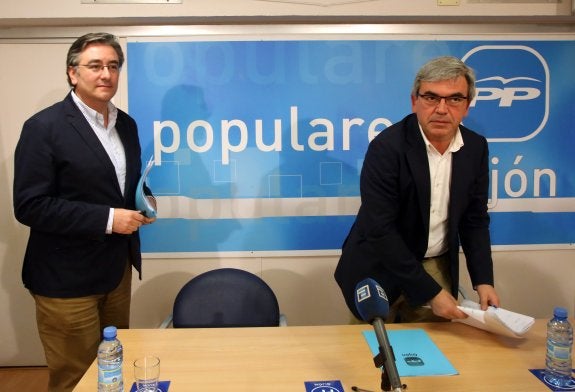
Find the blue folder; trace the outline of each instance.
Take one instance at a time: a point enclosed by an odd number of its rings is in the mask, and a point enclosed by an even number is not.
[[[418,376],[441,375],[456,375],[458,372],[434,343],[423,329],[412,329],[408,330],[395,330],[387,331],[389,340],[393,350],[396,360],[396,364],[399,376]],[[374,330],[372,330],[362,332],[374,356],[379,353],[379,347]]]
[[[146,217],[151,218],[155,218],[157,214],[156,208],[153,206],[145,192],[145,188],[147,188],[146,181],[149,173],[154,163],[153,157],[151,157],[147,164],[145,169],[137,185],[135,197],[135,205],[137,210],[142,212]]]

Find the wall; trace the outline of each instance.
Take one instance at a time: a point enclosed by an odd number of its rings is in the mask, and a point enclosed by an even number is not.
[[[371,1],[329,6],[327,1],[318,0],[315,5],[249,0],[185,0],[179,5],[123,5],[81,4],[79,0],[62,0],[57,3],[40,0],[3,0],[0,10],[0,156],[0,217],[0,305],[6,314],[0,322],[0,366],[43,364],[43,354],[36,332],[33,301],[21,284],[20,271],[28,230],[15,221],[12,210],[12,187],[14,150],[23,121],[37,111],[64,97],[67,91],[64,67],[65,52],[75,36],[106,26],[106,30],[122,36],[153,31],[157,36],[172,31],[172,25],[197,24],[209,35],[209,25],[225,22],[243,23],[288,22],[301,23],[306,20],[333,23],[327,29],[340,31],[348,26],[336,25],[343,21],[364,21],[367,16],[397,23],[389,26],[390,31],[408,31],[410,27],[399,22],[413,23],[417,20],[433,24],[448,21],[450,33],[468,31],[469,26],[455,24],[462,18],[444,19],[458,14],[477,18],[471,22],[476,23],[486,15],[497,26],[479,25],[470,27],[501,34],[516,27],[498,22],[543,21],[548,25],[530,28],[529,32],[574,31],[570,3],[499,4],[461,1],[459,6],[441,7],[432,2],[419,0],[409,2]],[[196,259],[145,259],[143,281],[133,280],[132,326],[138,328],[155,328],[171,312],[171,305],[178,289],[191,277],[210,269],[232,265],[261,275],[277,293],[282,312],[286,314],[290,325],[310,325],[348,323],[350,317],[332,276],[338,255],[305,257],[219,257]],[[497,289],[506,308],[537,317],[548,317],[553,305],[567,306],[571,314],[575,311],[574,250],[569,248],[562,250],[494,251],[494,257]],[[122,109],[126,107],[125,88],[114,100]],[[472,293],[467,276],[463,274],[462,282],[468,293]],[[267,18],[252,18],[259,15]]]
[[[61,24],[63,20],[71,18],[93,19],[98,18],[112,19],[107,23],[115,23],[114,18],[171,18],[194,17],[241,17],[264,16],[268,17],[289,16],[409,16],[470,16],[474,15],[487,16],[571,16],[572,7],[570,1],[561,1],[555,2],[524,0],[528,5],[513,1],[460,0],[456,6],[440,6],[438,1],[420,0],[403,1],[387,0],[346,0],[216,0],[182,0],[182,4],[82,4],[81,0],[60,0],[56,2],[48,2],[40,0],[3,0],[0,11],[4,23],[9,24],[12,20],[31,25],[43,20],[51,24]]]

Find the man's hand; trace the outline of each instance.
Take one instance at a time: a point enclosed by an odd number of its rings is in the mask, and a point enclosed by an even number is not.
[[[443,288],[435,297],[430,300],[429,304],[434,314],[441,317],[448,319],[463,319],[468,317],[465,313],[458,308],[458,303],[456,299],[448,292]]]
[[[116,208],[114,211],[114,216],[112,230],[114,233],[123,234],[131,234],[139,229],[142,225],[151,223],[155,221],[155,218],[147,218],[139,212],[137,211]]]
[[[479,296],[480,305],[482,310],[487,310],[488,306],[490,305],[498,307],[500,306],[500,301],[496,292],[493,286],[486,284],[481,284],[476,286],[476,290]]]

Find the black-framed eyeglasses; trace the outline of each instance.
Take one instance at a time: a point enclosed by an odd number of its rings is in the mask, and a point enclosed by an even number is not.
[[[95,63],[92,63],[88,64],[80,64],[76,66],[83,67],[84,67],[90,70],[91,72],[95,73],[99,73],[103,72],[103,71],[106,67],[110,73],[114,74],[119,72],[120,68],[121,68],[119,64],[113,63],[105,65],[103,64]]]
[[[441,100],[445,100],[445,102],[448,106],[457,107],[461,106],[468,101],[468,97],[459,95],[447,96],[441,96],[434,94],[427,93],[425,94],[417,94],[418,97],[421,98],[424,103],[429,106],[438,106],[441,102]]]

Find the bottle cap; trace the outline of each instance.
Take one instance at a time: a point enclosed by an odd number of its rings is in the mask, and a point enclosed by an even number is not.
[[[114,339],[117,335],[117,328],[114,326],[107,326],[109,327],[105,327],[103,331],[103,337],[106,339]]]
[[[567,318],[568,314],[567,310],[565,308],[561,307],[555,307],[554,310],[554,316],[560,318]]]

